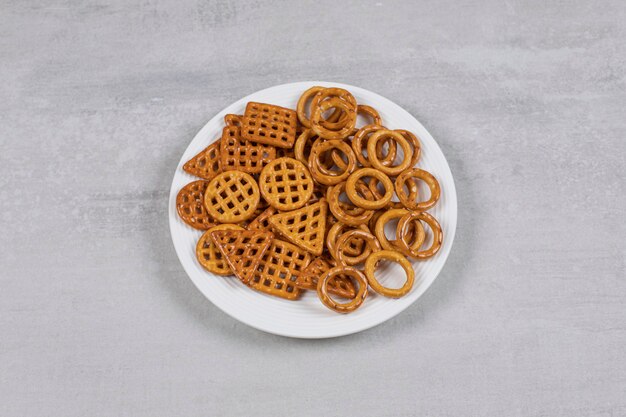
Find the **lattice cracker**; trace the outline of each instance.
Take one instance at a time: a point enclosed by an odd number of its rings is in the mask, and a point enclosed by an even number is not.
[[[312,258],[309,253],[288,242],[274,238],[268,250],[265,252],[248,285],[259,291],[282,298],[293,300],[298,298],[301,292],[300,288],[296,287],[295,283],[299,276],[309,264]]]
[[[216,141],[203,150],[183,165],[183,170],[193,175],[209,180],[213,178],[219,173],[221,172],[220,159],[220,141]]]
[[[309,200],[313,192],[314,186],[312,178],[307,168],[299,161],[292,158],[285,157],[279,158],[271,162],[264,168],[259,177],[259,184],[260,190],[264,198],[270,205],[279,210],[285,211],[297,209],[304,206]]]
[[[244,138],[254,142],[264,143],[282,148],[292,148],[296,139],[297,119],[297,115],[295,111],[290,109],[263,103],[249,102],[246,107],[245,113],[243,119],[241,133]]]
[[[206,230],[213,227],[217,224],[205,208],[204,203],[204,194],[209,185],[209,181],[202,180],[198,180],[185,185],[179,192],[176,199],[176,206],[178,214],[183,221],[190,226],[196,229],[202,230]]]
[[[249,283],[263,256],[270,246],[273,236],[272,232],[262,231],[234,230],[217,230],[209,232],[212,240],[221,253],[228,264],[237,277],[244,283]]]
[[[223,130],[220,145],[220,160],[222,171],[236,170],[252,174],[256,174],[261,172],[265,165],[276,158],[276,150],[273,146],[256,143],[251,142],[241,137],[240,128],[236,126],[226,126]]]
[[[314,259],[304,271],[297,278],[295,285],[302,289],[317,290],[318,279],[329,270],[334,265],[334,261],[320,257],[319,257]],[[356,290],[351,280],[345,276],[339,276],[330,280],[328,284],[328,291],[332,294],[351,299],[356,295]]]
[[[220,174],[211,180],[205,192],[204,204],[209,214],[220,222],[225,223],[239,223],[252,217],[259,203],[260,197],[258,185],[252,176],[246,173],[238,171],[227,171]]]
[[[327,211],[327,204],[325,198],[318,202],[301,208],[297,210],[276,214],[270,217],[268,221],[272,228],[283,236],[289,241],[306,250],[318,256],[322,254],[324,247],[324,241],[326,229]]]

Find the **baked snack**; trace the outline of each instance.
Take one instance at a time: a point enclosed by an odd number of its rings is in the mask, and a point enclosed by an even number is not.
[[[386,128],[377,109],[357,101],[346,89],[315,86],[302,93],[295,110],[266,103],[248,102],[243,115],[229,114],[224,116],[224,126],[220,140],[211,144],[184,164],[183,170],[204,179],[185,185],[177,196],[176,207],[182,221],[204,232],[196,244],[196,256],[203,268],[217,275],[235,275],[244,284],[262,293],[288,300],[297,300],[304,291],[315,290],[323,305],[338,313],[348,313],[360,307],[368,295],[368,287],[377,293],[390,298],[402,297],[410,292],[416,277],[408,258],[424,261],[437,254],[444,240],[441,226],[428,211],[437,204],[441,195],[439,183],[433,175],[415,165],[421,159],[420,139],[411,131]],[[405,270],[407,282],[399,289],[386,288],[377,280],[376,271],[382,259],[399,263]],[[420,180],[429,187],[430,196],[426,198],[420,190]],[[390,222],[395,222],[395,236],[385,234]],[[368,124],[357,127],[357,115],[364,116]]]
[[[252,217],[259,203],[260,197],[259,189],[257,184],[253,177],[246,173],[239,171],[226,171],[215,177],[208,185],[205,192],[204,204],[209,214],[220,222],[225,223],[238,223]]]
[[[198,180],[184,186],[179,192],[176,199],[176,206],[179,217],[190,226],[196,229],[202,230],[206,230],[216,225],[216,223],[205,208],[204,203],[204,194],[209,185],[209,181]]]

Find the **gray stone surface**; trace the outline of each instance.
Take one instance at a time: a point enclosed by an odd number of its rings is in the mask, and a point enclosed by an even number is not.
[[[139,2],[1,1],[0,9],[0,416],[272,416],[626,416],[625,156],[626,152],[626,4],[622,1],[371,1],[253,2],[150,0]],[[405,107],[431,131],[448,157],[459,192],[459,225],[452,253],[440,277],[420,301],[392,321],[360,334],[333,340],[303,341],[262,334],[222,314],[196,290],[177,260],[169,235],[166,206],[170,182],[179,158],[194,134],[214,114],[243,95],[275,84],[312,79],[345,82],[376,91]]]

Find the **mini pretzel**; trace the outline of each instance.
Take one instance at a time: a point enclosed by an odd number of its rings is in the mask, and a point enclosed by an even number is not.
[[[204,195],[204,204],[209,214],[222,223],[238,223],[252,217],[259,203],[260,197],[259,187],[253,177],[246,173],[238,171],[228,171],[220,174],[210,181]]]
[[[346,232],[339,237],[334,248],[334,252],[333,257],[341,264],[352,266],[356,265],[362,262],[372,253],[381,250],[380,242],[370,233],[363,230],[354,229]],[[365,246],[363,252],[356,256],[347,256],[344,252],[347,243],[356,238],[360,239],[365,242]]]
[[[196,246],[196,256],[200,264],[207,270],[218,275],[231,275],[233,272],[220,251],[215,245],[211,238],[210,233],[214,231],[231,229],[234,230],[244,230],[240,226],[232,224],[222,224],[211,228],[204,233],[199,240]]]
[[[413,149],[412,155],[411,162],[410,166],[413,167],[419,161],[421,153],[421,144],[419,140],[416,135],[409,131],[401,129],[397,129],[396,131],[403,135],[404,138],[412,145]]]
[[[365,262],[365,266],[364,270],[370,287],[377,293],[386,297],[395,298],[399,298],[407,294],[413,286],[415,273],[411,264],[401,253],[395,251],[383,250],[371,254]],[[404,270],[406,275],[406,282],[400,289],[392,289],[384,286],[379,283],[374,274],[377,264],[382,259],[384,259],[399,263]]]
[[[311,127],[310,121],[306,113],[306,103],[312,98],[319,92],[325,89],[324,87],[314,86],[305,91],[301,96],[298,101],[296,109],[297,115],[300,122],[306,129]],[[327,121],[333,123],[338,121],[342,111],[336,110],[323,122],[322,121],[323,126]]]
[[[355,133],[352,139],[351,145],[359,163],[365,167],[372,167],[369,161],[363,154],[364,140],[366,145],[367,141],[372,133],[376,131],[386,129],[382,126],[371,124],[363,127]],[[380,140],[377,144],[376,149],[378,159],[383,165],[387,166],[392,165],[396,157],[397,149],[397,145],[395,141],[389,139],[385,141]],[[383,152],[385,144],[388,144],[388,150],[386,156]]]
[[[338,222],[331,226],[326,235],[326,245],[332,257],[336,252],[336,244],[338,237],[344,233],[346,229],[351,230],[355,227],[349,227],[342,223]],[[356,238],[348,241],[348,244],[343,248],[343,252],[351,256],[358,256],[365,250],[366,242],[361,239]],[[357,227],[361,231],[369,232],[369,229],[364,224]]]
[[[306,165],[308,165],[308,160],[312,145],[319,138],[311,129],[307,129],[301,133],[296,140],[293,151],[294,155],[294,158]],[[332,166],[332,161],[330,162],[328,153],[323,153],[320,165],[321,172],[328,173],[328,172]],[[333,157],[337,151],[332,149],[331,153]],[[343,164],[345,167],[345,162]]]
[[[286,211],[297,209],[303,207],[309,200],[313,192],[314,184],[308,169],[299,161],[293,158],[284,157],[275,160],[271,162],[264,168],[259,177],[259,184],[261,193],[267,202],[273,207],[279,210]]]
[[[346,191],[346,183],[342,182],[327,189],[327,198],[330,210],[337,219],[343,223],[350,226],[356,226],[367,223],[374,213],[372,210],[367,210],[357,206],[340,201],[340,195]],[[373,199],[373,195],[366,185],[361,180],[355,184],[355,189],[367,197]]]
[[[411,163],[413,151],[408,141],[400,132],[385,129],[383,130],[379,130],[373,133],[368,140],[367,145],[368,159],[374,169],[375,168],[390,176],[396,176],[407,169],[411,167]],[[397,142],[401,147],[403,151],[403,160],[398,166],[386,166],[382,164],[377,155],[376,150],[377,143],[384,139],[391,139]]]
[[[319,278],[334,266],[336,266],[335,260],[319,257],[314,259],[298,277],[295,283],[296,286],[302,289],[316,290]],[[343,276],[339,276],[334,279],[329,280],[328,285],[328,292],[331,294],[350,299],[354,298],[356,294],[356,290],[350,278]]]
[[[352,173],[346,182],[346,193],[349,199],[357,206],[365,209],[374,210],[383,208],[390,202],[393,195],[393,184],[389,178],[383,173],[377,170],[370,168],[361,168]],[[369,177],[376,178],[385,187],[385,194],[376,199],[366,199],[360,196],[356,189],[357,181],[364,177]]]
[[[426,237],[425,229],[418,217],[412,216],[410,212],[400,218],[396,227],[396,240],[389,243],[398,251],[402,253],[406,256],[412,256],[412,253],[417,253],[424,242]]]
[[[359,104],[357,107],[357,116],[361,115],[365,117],[369,117],[372,122],[365,125],[373,125],[382,126],[382,120],[377,110],[370,106],[366,105]],[[355,135],[360,128],[355,126],[351,134]]]
[[[224,121],[226,125],[226,126],[230,126],[241,127],[242,125],[243,117],[242,115],[230,114],[226,114],[224,117]]]
[[[321,301],[325,306],[334,311],[340,313],[348,313],[357,309],[363,302],[367,296],[367,280],[363,274],[355,268],[346,266],[337,266],[330,269],[318,280],[317,291],[319,297]],[[358,285],[358,290],[354,298],[350,301],[346,303],[339,303],[332,299],[328,293],[328,285],[329,281],[340,276],[345,276],[353,279]]]
[[[409,245],[405,237],[401,236],[398,243],[402,249],[412,257],[419,259],[426,259],[432,257],[440,250],[443,239],[443,233],[440,225],[433,216],[426,212],[411,212],[401,218],[398,224],[398,229],[403,229],[407,223],[415,219],[423,221],[431,228],[433,235],[433,240],[431,246],[425,250],[415,250],[414,245]]]
[[[396,251],[402,251],[399,242],[400,237],[393,241],[389,241],[386,236],[384,230],[385,224],[390,221],[394,219],[398,219],[402,218],[406,214],[410,212],[405,209],[391,209],[384,212],[380,216],[376,222],[375,226],[374,233],[377,238],[383,249],[387,250]],[[405,228],[400,230],[406,230]]]
[[[312,130],[323,138],[331,140],[342,139],[350,135],[354,128],[356,123],[357,109],[356,101],[352,95],[346,90],[335,88],[327,88],[318,92],[314,97],[311,105],[312,111],[310,122]],[[323,123],[323,113],[332,108],[342,111],[342,116],[337,123]]]
[[[190,226],[196,229],[202,230],[206,230],[216,225],[215,221],[207,211],[203,203],[205,192],[209,185],[209,181],[199,180],[186,185],[178,192],[176,200],[176,206],[178,214],[183,221]]]
[[[402,173],[395,179],[395,189],[398,197],[405,207],[418,211],[424,211],[433,207],[437,202],[440,197],[440,187],[438,182],[434,176],[428,172],[419,168],[415,168]],[[416,179],[421,179],[427,184],[430,190],[430,197],[427,201],[416,202],[417,192],[412,193],[410,189],[408,196],[403,186],[410,180],[413,185]]]
[[[314,179],[318,182],[325,185],[334,185],[346,180],[349,175],[356,168],[356,158],[350,146],[346,143],[340,140],[330,140],[322,142],[319,138],[313,145],[311,151],[308,162],[309,168]],[[342,172],[332,173],[324,173],[321,168],[320,157],[324,152],[332,149],[336,149],[344,153],[348,159],[346,168]]]

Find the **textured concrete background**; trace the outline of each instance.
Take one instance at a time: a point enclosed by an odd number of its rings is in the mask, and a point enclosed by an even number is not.
[[[625,156],[626,152],[626,4],[622,1],[387,1],[240,2],[181,1],[101,2],[0,0],[0,416],[247,416],[254,415],[325,416],[626,416]],[[224,316],[195,289],[179,264],[170,240],[166,209],[169,186],[176,164],[192,137],[214,113],[248,93],[277,84],[311,79],[345,82],[375,91],[405,107],[429,129],[444,150],[456,179],[459,196],[459,225],[452,253],[440,277],[422,299],[400,316],[370,331],[336,340],[300,341],[263,334]]]

